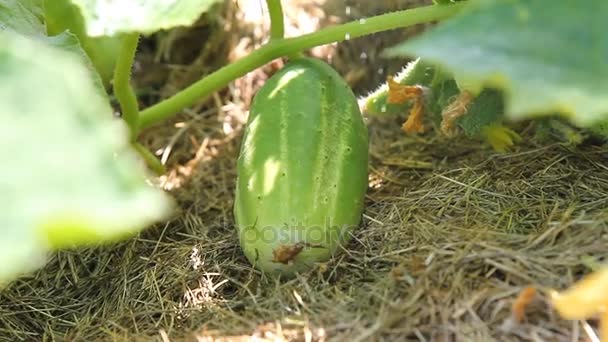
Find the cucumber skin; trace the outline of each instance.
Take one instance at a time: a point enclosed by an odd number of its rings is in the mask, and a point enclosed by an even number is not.
[[[316,263],[326,261],[350,240],[351,233],[360,224],[365,193],[368,185],[368,132],[353,92],[339,74],[325,62],[307,57],[300,57],[288,63],[270,78],[254,97],[244,135],[237,164],[237,182],[235,194],[234,214],[242,250],[252,265],[267,273],[289,275],[309,269]],[[275,262],[273,252],[285,247],[299,245],[304,248],[288,263]]]

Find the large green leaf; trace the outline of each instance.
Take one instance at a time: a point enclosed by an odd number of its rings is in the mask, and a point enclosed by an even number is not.
[[[56,248],[72,247],[124,238],[167,216],[172,209],[172,202],[165,193],[147,183],[143,167],[129,144],[127,129],[123,121],[113,117],[111,107],[95,89],[81,60],[70,53],[31,38],[7,30],[0,33],[0,121],[0,147],[5,153],[0,171],[0,264],[0,283],[9,281],[44,264],[48,252]]]
[[[99,74],[105,86],[109,86],[112,78],[121,41],[121,36],[105,37],[89,37],[86,32],[85,23],[81,13],[80,9],[69,0],[44,0],[44,6],[45,22],[48,35],[58,35],[68,31],[77,36],[79,42],[91,61],[96,70]]]
[[[106,92],[103,81],[100,75],[97,71],[91,60],[87,54],[82,48],[77,37],[73,34],[67,31],[55,36],[45,37],[40,40],[45,44],[59,48],[72,54],[81,61],[82,64],[86,66],[88,75],[93,85],[94,83],[96,92],[104,98],[106,102],[110,102]]]
[[[80,59],[83,64],[87,66],[89,75],[92,81],[97,86],[97,92],[107,100],[107,95],[100,76],[87,54],[82,48],[76,35],[68,31],[61,30],[53,32],[51,36],[47,36],[47,30],[45,26],[44,20],[43,0],[0,0],[0,31],[10,31],[38,40],[44,44],[54,46],[69,52]]]
[[[419,56],[447,68],[453,73],[461,88],[478,91],[485,85],[504,89],[506,97],[506,113],[509,117],[517,119],[559,112],[569,117],[578,125],[590,125],[606,116],[608,109],[608,46],[606,18],[608,14],[608,2],[603,0],[567,1],[539,0],[472,0],[462,12],[419,37],[402,43],[387,50],[386,56]]]
[[[137,32],[148,34],[164,29],[168,29],[178,26],[189,26],[197,20],[199,16],[220,0],[71,0],[74,4],[80,7],[87,26],[88,36],[111,36],[118,33],[131,32]]]
[[[25,35],[32,36],[45,36],[45,28],[42,15],[42,0],[29,0],[25,1],[13,0],[0,0],[0,32],[8,29],[19,32]]]

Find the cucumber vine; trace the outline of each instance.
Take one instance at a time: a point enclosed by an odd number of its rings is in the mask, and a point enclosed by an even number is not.
[[[139,107],[136,95],[130,83],[130,79],[131,71],[139,39],[139,34],[135,33],[126,35],[122,37],[121,44],[118,56],[113,79],[113,90],[121,108],[122,116],[130,130],[132,142],[136,139],[137,133],[139,129]]]
[[[271,22],[271,39],[263,46],[244,57],[206,76],[172,96],[152,106],[142,110],[139,115],[139,126],[134,132],[135,136],[142,130],[169,118],[225,86],[235,79],[277,58],[285,56],[292,56],[305,50],[317,46],[342,41],[380,32],[448,18],[463,8],[464,4],[440,5],[433,5],[383,14],[343,24],[328,27],[312,33],[292,38],[283,38],[283,15],[279,0],[267,0]],[[125,107],[121,101],[121,107]]]
[[[267,5],[271,22],[270,35],[271,40],[276,40],[284,38],[284,18],[281,0],[267,0]]]

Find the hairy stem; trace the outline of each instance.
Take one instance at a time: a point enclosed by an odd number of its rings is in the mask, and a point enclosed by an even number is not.
[[[270,36],[270,41],[276,40],[280,40],[284,38],[284,16],[282,7],[281,0],[266,0],[270,18],[271,23]],[[292,59],[304,56],[300,51],[288,54],[287,57]]]
[[[121,108],[122,116],[130,129],[132,139],[136,139],[135,138],[139,129],[139,110],[137,98],[130,83],[131,70],[133,63],[139,39],[139,33],[125,35],[122,39],[120,50],[117,59],[116,67],[114,72],[113,83],[114,94],[118,101]]]
[[[270,32],[271,40],[283,39],[284,35],[284,18],[283,11],[281,3],[281,0],[266,0],[267,5],[271,22],[271,27]]]
[[[451,5],[437,6],[433,5],[384,14],[322,29],[316,32],[288,39],[272,40],[269,43],[248,55],[224,67],[196,82],[173,96],[142,111],[140,118],[140,125],[142,129],[164,120],[208,96],[227,85],[231,81],[279,57],[290,55],[309,48],[334,42],[338,42],[374,33],[447,18],[455,14],[466,5],[466,2]]]

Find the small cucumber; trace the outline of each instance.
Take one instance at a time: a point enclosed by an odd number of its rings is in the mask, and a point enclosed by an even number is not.
[[[364,199],[368,184],[368,132],[357,103],[356,97],[341,76],[325,62],[307,57],[293,59],[270,78],[254,97],[240,150],[238,161],[234,211],[241,247],[245,255],[254,266],[267,273],[289,275],[309,269],[316,263],[325,262],[349,241],[352,231],[360,224]]]

